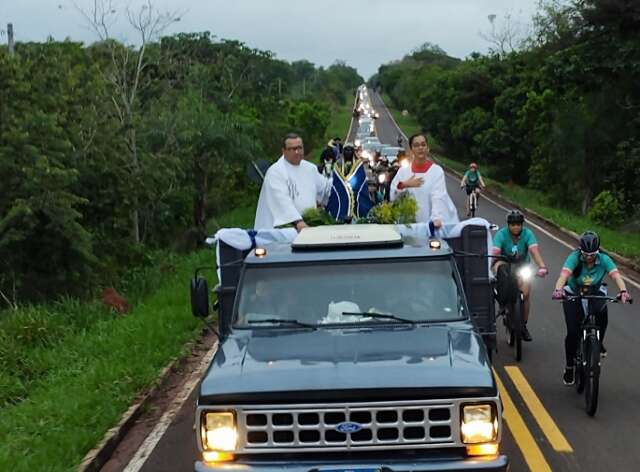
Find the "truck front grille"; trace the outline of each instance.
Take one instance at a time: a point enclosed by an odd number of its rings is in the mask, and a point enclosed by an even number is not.
[[[396,404],[391,405],[382,403],[356,403],[345,405],[292,405],[272,407],[247,407],[238,411],[238,427],[240,435],[241,449],[247,452],[269,452],[275,450],[309,450],[380,449],[411,447],[440,447],[450,445],[459,445],[459,410],[457,402],[414,403]]]

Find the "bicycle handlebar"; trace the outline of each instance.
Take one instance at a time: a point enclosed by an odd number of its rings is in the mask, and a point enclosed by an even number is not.
[[[563,299],[570,300],[584,299],[587,300],[605,300],[612,303],[619,303],[621,302],[620,298],[607,296],[591,295],[565,295]],[[631,300],[627,303],[631,304],[634,302]]]

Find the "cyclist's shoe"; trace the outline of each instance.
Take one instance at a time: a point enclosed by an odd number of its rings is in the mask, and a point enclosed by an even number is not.
[[[523,327],[522,334],[522,340],[528,342],[532,341],[532,337],[526,325],[526,323]]]
[[[575,368],[573,367],[566,367],[563,376],[563,384],[569,386],[574,385],[575,381]]]
[[[604,345],[601,342],[600,349],[600,354],[601,358],[603,358],[607,357],[607,351]]]

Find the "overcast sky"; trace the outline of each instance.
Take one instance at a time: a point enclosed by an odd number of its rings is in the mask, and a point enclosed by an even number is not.
[[[366,78],[376,72],[379,65],[399,58],[426,41],[439,45],[450,55],[463,58],[475,51],[486,52],[490,44],[478,34],[490,31],[488,15],[495,14],[497,26],[508,13],[524,27],[537,9],[538,0],[152,0],[152,4],[163,11],[183,11],[179,22],[173,24],[165,33],[209,31],[219,38],[236,39],[256,48],[273,51],[278,57],[289,61],[306,59],[319,65],[327,66],[339,59],[355,67]],[[5,30],[8,22],[13,22],[16,41],[43,41],[50,36],[57,40],[70,39],[92,42],[97,38],[87,27],[81,15],[69,0],[0,0],[0,31]],[[136,11],[143,2],[139,0],[113,0],[117,16],[112,35],[127,42],[136,42],[135,33],[126,25],[125,7]],[[95,0],[75,0],[77,4],[89,10]],[[0,41],[7,41],[4,34]]]

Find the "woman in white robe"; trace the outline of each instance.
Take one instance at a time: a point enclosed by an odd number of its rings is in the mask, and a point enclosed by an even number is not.
[[[444,173],[443,169],[429,158],[429,150],[425,135],[420,134],[410,137],[410,146],[414,157],[410,165],[399,169],[391,184],[390,198],[392,202],[405,192],[410,193],[417,201],[418,209],[416,217],[417,222],[427,223],[433,221],[435,227],[439,228],[443,225],[455,224],[459,222],[457,210],[447,192]]]

